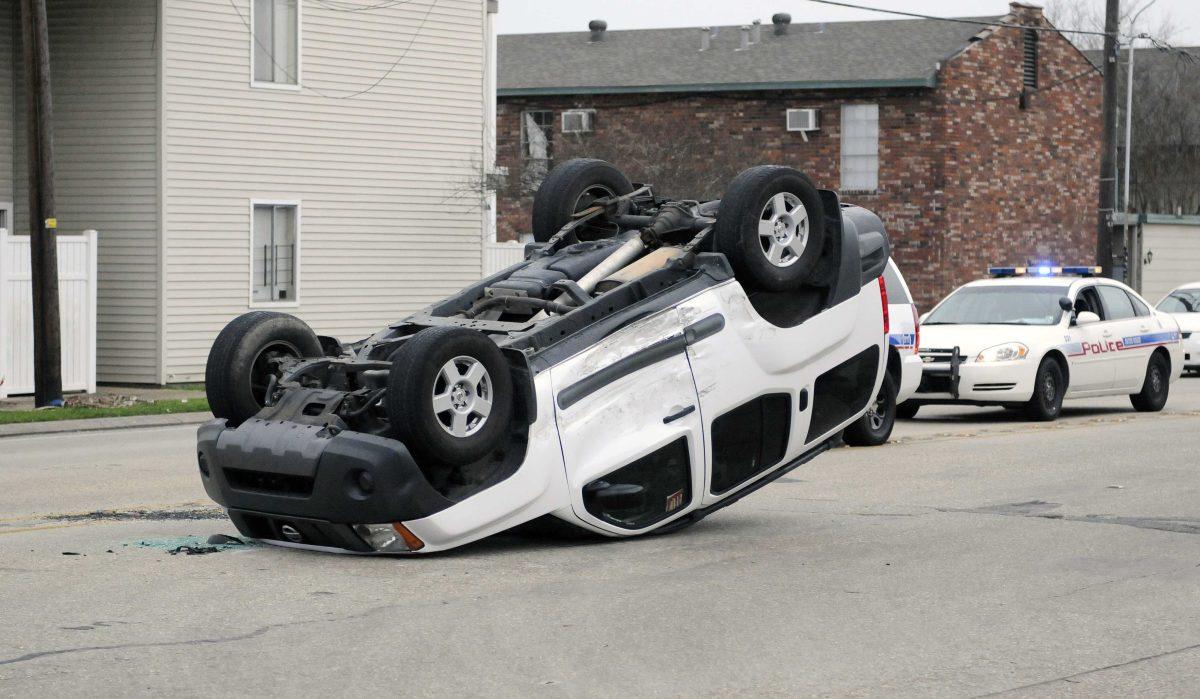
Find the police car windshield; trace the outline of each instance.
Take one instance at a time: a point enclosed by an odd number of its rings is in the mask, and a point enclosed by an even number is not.
[[[1021,286],[975,286],[963,287],[952,294],[928,316],[923,325],[980,324],[1049,326],[1059,323],[1062,311],[1058,299],[1064,295],[1066,288],[1062,286]]]
[[[1169,313],[1200,313],[1200,288],[1180,289],[1173,292],[1157,304],[1157,310]]]

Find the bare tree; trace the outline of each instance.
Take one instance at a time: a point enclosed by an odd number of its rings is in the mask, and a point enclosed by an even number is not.
[[[1044,14],[1056,28],[1063,30],[1081,30],[1091,32],[1103,32],[1105,24],[1105,4],[1103,0],[1048,0],[1045,7]],[[1176,32],[1176,25],[1169,14],[1162,12],[1154,23],[1143,20],[1145,14],[1158,0],[1128,0],[1122,3],[1120,17],[1120,32],[1123,38],[1136,33],[1148,33],[1163,41],[1169,41]],[[1082,50],[1102,49],[1103,37],[1097,34],[1085,34],[1065,33],[1066,37]]]

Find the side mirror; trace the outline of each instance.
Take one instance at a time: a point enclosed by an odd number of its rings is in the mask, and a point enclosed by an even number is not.
[[[1095,313],[1088,311],[1084,311],[1077,314],[1075,321],[1076,325],[1083,326],[1100,322],[1100,317]]]
[[[1074,309],[1071,299],[1065,296],[1059,298],[1058,302],[1061,309],[1068,312],[1072,312]]]

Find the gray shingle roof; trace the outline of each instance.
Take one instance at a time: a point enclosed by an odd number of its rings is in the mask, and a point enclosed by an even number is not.
[[[590,42],[588,31],[557,33],[503,35],[498,38],[498,84],[500,96],[523,95],[750,89],[912,86],[935,86],[937,64],[963,49],[985,26],[928,20],[889,20],[790,25],[787,35],[774,36],[772,24],[763,24],[761,42],[741,52],[739,27],[715,27],[710,50],[701,52],[699,28],[609,30],[602,42]],[[1001,17],[980,17],[978,21],[997,22]]]

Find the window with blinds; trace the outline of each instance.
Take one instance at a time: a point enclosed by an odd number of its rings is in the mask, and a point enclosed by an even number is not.
[[[848,191],[873,192],[878,189],[879,157],[879,109],[877,104],[843,105],[841,112],[841,190]]]
[[[293,87],[298,86],[300,81],[300,13],[299,0],[253,0],[251,15],[252,31],[252,81],[254,85]]]

